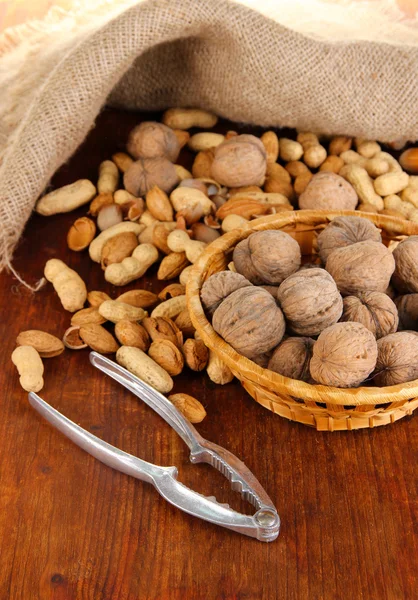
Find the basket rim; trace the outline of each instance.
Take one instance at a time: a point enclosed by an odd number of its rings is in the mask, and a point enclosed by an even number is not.
[[[409,400],[418,396],[418,380],[387,387],[376,387],[340,388],[318,384],[311,384],[289,378],[259,366],[236,351],[216,333],[206,316],[200,300],[200,290],[209,267],[210,260],[216,255],[222,255],[233,247],[239,241],[255,231],[278,229],[287,225],[298,225],[313,227],[328,222],[338,216],[354,216],[366,218],[375,223],[380,228],[400,236],[418,235],[418,225],[400,218],[370,213],[360,213],[356,211],[328,211],[300,210],[292,212],[288,211],[256,219],[243,227],[225,234],[210,244],[199,258],[191,271],[186,287],[187,303],[192,322],[205,344],[227,364],[238,378],[245,378],[260,386],[304,400],[328,404],[354,406],[383,404]]]

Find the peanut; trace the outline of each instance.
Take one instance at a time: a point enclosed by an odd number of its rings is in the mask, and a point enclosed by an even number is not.
[[[144,352],[136,347],[123,346],[116,352],[116,361],[132,373],[162,393],[169,393],[173,387],[173,381],[169,374]]]
[[[182,354],[178,347],[170,340],[164,340],[160,339],[152,342],[148,351],[148,355],[171,376],[176,376],[182,372],[184,365],[184,359]]]
[[[158,222],[158,218],[157,220],[148,209],[143,212],[143,213],[140,218],[140,224],[145,225],[143,226],[148,227]]]
[[[286,138],[280,138],[279,143],[280,153],[280,157],[283,161],[287,162],[292,161],[299,161],[302,156],[303,156],[304,152],[303,146],[299,142]]]
[[[398,195],[392,194],[384,197],[384,209],[389,210],[395,211],[401,213],[405,218],[409,219],[414,211],[414,206],[408,202],[404,202]]]
[[[190,137],[187,144],[189,148],[193,151],[198,152],[204,151],[217,146],[225,141],[225,136],[217,133],[207,132],[200,132]]]
[[[146,317],[149,314],[141,308],[122,302],[114,300],[107,300],[100,305],[98,309],[101,316],[114,323],[122,320],[139,321]]]
[[[202,216],[210,214],[213,208],[213,203],[203,192],[197,189],[189,187],[178,187],[170,194],[170,200],[173,206],[176,211],[192,210],[198,207],[202,210],[200,216]]]
[[[119,263],[110,264],[105,270],[105,278],[108,282],[118,286],[123,286],[143,276],[150,266],[156,262],[159,257],[158,250],[151,244],[141,244],[136,247],[131,256],[124,259]]]
[[[81,339],[92,349],[103,354],[109,354],[114,353],[118,350],[119,346],[114,338],[102,325],[89,323],[80,327],[79,334]]]
[[[145,229],[145,226],[134,222],[122,222],[104,231],[92,241],[89,247],[89,254],[91,259],[95,262],[100,263],[102,250],[105,243],[114,236],[126,232],[132,232],[138,235]]]
[[[96,225],[92,220],[86,217],[83,217],[76,220],[68,231],[67,238],[67,244],[70,249],[74,251],[81,251],[88,247],[91,242],[94,238],[96,231]]]
[[[182,393],[178,393],[169,396],[168,398],[181,413],[192,423],[200,423],[204,419],[207,414],[202,404],[198,400],[191,396],[187,394]]]
[[[51,259],[46,262],[44,272],[45,278],[52,283],[54,288],[58,295],[64,309],[70,312],[75,312],[83,307],[87,297],[87,291],[84,282],[78,274],[67,266],[64,262],[58,259]]]
[[[414,188],[409,185],[402,191],[401,196],[402,200],[411,204],[418,208],[418,188]]]
[[[156,234],[157,227],[160,232],[160,237],[156,240],[160,243],[167,240],[164,233],[164,239],[160,229],[164,228],[168,233],[176,229],[177,224],[175,221],[171,222],[167,222],[155,221],[150,225],[145,228],[138,237],[140,244],[154,244],[154,238],[158,233]]]
[[[99,176],[97,185],[97,189],[99,194],[104,193],[113,193],[116,191],[119,177],[118,169],[115,163],[109,160],[105,160],[100,164],[99,169]]]
[[[365,140],[361,138],[355,138],[355,142],[358,153],[362,156],[366,158],[372,158],[382,150],[380,146],[376,141]]]
[[[167,239],[167,246],[174,252],[180,253],[185,252],[188,261],[194,264],[206,248],[207,244],[195,240],[191,240],[186,232],[179,230],[175,230],[170,233]]]
[[[263,133],[260,139],[264,146],[266,151],[267,157],[267,163],[274,163],[277,161],[279,154],[279,140],[275,132],[271,131],[266,131],[268,132]]]
[[[291,161],[286,164],[285,168],[287,172],[291,175],[291,177],[295,178],[299,176],[310,172],[308,168],[303,162],[299,161]]]
[[[163,302],[154,309],[151,314],[151,318],[163,317],[171,319],[177,316],[180,312],[186,308],[186,295],[181,295],[169,299]]]
[[[177,175],[180,181],[181,181],[185,179],[193,178],[193,176],[191,172],[186,169],[181,165],[174,165],[176,172]]]
[[[16,367],[20,376],[19,382],[23,389],[29,392],[39,392],[44,386],[43,375],[44,367],[40,356],[34,347],[22,345],[16,348],[13,352],[11,358],[13,363]]]
[[[390,154],[382,151],[377,153],[374,157],[375,158],[383,159],[389,163],[389,172],[402,172],[402,168],[398,161]]]
[[[232,381],[234,377],[233,373],[227,365],[211,350],[209,350],[209,359],[207,367],[207,373],[210,379],[215,383],[220,385],[224,385]]]
[[[70,212],[87,203],[96,195],[96,189],[90,180],[80,179],[73,183],[62,187],[43,196],[37,203],[35,209],[38,213],[44,216],[48,216],[56,214]]]
[[[187,267],[180,273],[179,280],[180,284],[185,285],[183,286],[187,285],[187,282],[189,278],[193,265],[191,265]]]
[[[378,157],[374,157],[364,161],[363,165],[366,170],[370,176],[370,177],[375,178],[386,173],[390,170],[390,166],[388,162],[384,159]]]
[[[374,181],[374,188],[377,194],[382,196],[386,196],[400,192],[408,186],[409,180],[409,174],[402,172],[390,172],[376,178]]]
[[[28,330],[26,331],[20,332],[16,340],[17,346],[32,346],[39,354],[42,358],[48,358],[60,355],[64,350],[64,346],[61,340],[56,337],[55,336],[40,330]]]
[[[340,154],[340,158],[343,160],[346,165],[349,164],[356,164],[363,167],[367,159],[366,159],[356,152],[356,151],[350,149],[345,151],[344,151]]]
[[[211,128],[215,126],[218,120],[217,116],[205,110],[192,108],[172,108],[165,111],[162,118],[162,122],[173,129],[187,130],[193,127],[206,128]]]
[[[317,168],[324,162],[327,157],[326,149],[321,144],[320,146],[318,138],[314,133],[308,132],[300,132],[297,136],[297,141],[303,146],[303,159],[309,168]]]
[[[382,198],[374,190],[373,183],[366,170],[356,164],[347,164],[341,169],[339,174],[347,180],[352,185],[358,196],[360,201],[365,204],[370,204],[374,206],[379,210],[384,210],[384,204]]]

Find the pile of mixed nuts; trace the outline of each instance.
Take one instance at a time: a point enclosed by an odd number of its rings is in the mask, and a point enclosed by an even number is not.
[[[87,291],[85,282],[63,262],[57,259],[46,261],[45,276],[53,285],[65,309],[72,313],[71,324],[61,340],[42,331],[34,330],[20,333],[12,358],[19,371],[24,389],[38,391],[42,388],[43,359],[61,353],[65,348],[76,349],[88,347],[105,354],[115,353],[118,362],[162,392],[168,394],[173,386],[172,376],[179,374],[185,365],[196,372],[206,369],[212,381],[223,385],[233,379],[232,373],[198,338],[186,309],[185,290],[191,267],[209,244],[223,233],[241,227],[258,216],[301,208],[322,209],[355,209],[404,217],[418,222],[418,176],[408,175],[418,172],[416,148],[404,151],[399,162],[376,142],[339,136],[325,142],[312,132],[298,132],[296,140],[280,138],[271,130],[260,137],[229,131],[225,135],[208,131],[216,125],[218,117],[204,110],[175,108],[163,113],[162,122],[143,122],[130,133],[125,153],[119,152],[99,165],[97,186],[88,180],[80,180],[40,197],[35,210],[45,216],[69,212],[89,203],[88,215],[77,219],[70,228],[67,238],[69,249],[78,252],[88,249],[91,260],[101,264],[106,281],[116,286],[123,286],[140,279],[154,263],[159,263],[157,279],[170,282],[159,295],[142,289],[135,289],[112,299],[102,291]],[[172,398],[195,423],[206,415],[199,402],[185,394]],[[181,150],[186,146],[196,154],[191,172],[177,163]],[[317,283],[326,287],[331,277],[324,270]],[[190,128],[205,130],[190,136]],[[284,331],[284,320],[281,316],[279,329]],[[250,299],[254,287],[246,291]]]

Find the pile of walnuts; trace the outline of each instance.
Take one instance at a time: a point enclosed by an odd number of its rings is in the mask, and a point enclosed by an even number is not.
[[[238,352],[261,366],[287,377],[311,383],[347,388],[367,383],[382,386],[394,385],[418,379],[418,236],[412,236],[399,243],[392,252],[382,242],[380,231],[372,222],[361,217],[337,217],[318,235],[317,244],[320,264],[303,264],[299,244],[287,233],[280,231],[259,231],[240,241],[233,251],[233,270],[213,274],[202,286],[201,300],[216,332]]]

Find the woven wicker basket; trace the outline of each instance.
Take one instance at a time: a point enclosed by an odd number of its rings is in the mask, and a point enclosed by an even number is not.
[[[352,430],[390,424],[412,413],[418,405],[418,380],[404,384],[382,388],[376,387],[362,387],[347,389],[310,384],[287,378],[257,365],[237,352],[216,334],[206,317],[200,301],[200,289],[205,280],[214,273],[225,269],[231,260],[231,254],[236,244],[254,231],[273,230],[284,230],[297,240],[300,245],[303,256],[312,258],[316,253],[316,236],[336,216],[346,215],[359,216],[359,212],[345,211],[306,211],[285,212],[255,220],[245,227],[226,234],[211,244],[200,258],[191,273],[187,287],[188,304],[192,322],[207,346],[225,362],[253,398],[266,408],[288,419],[308,425],[322,431]],[[379,215],[361,214],[381,228],[383,241],[387,245],[418,233],[418,225],[401,219]]]

